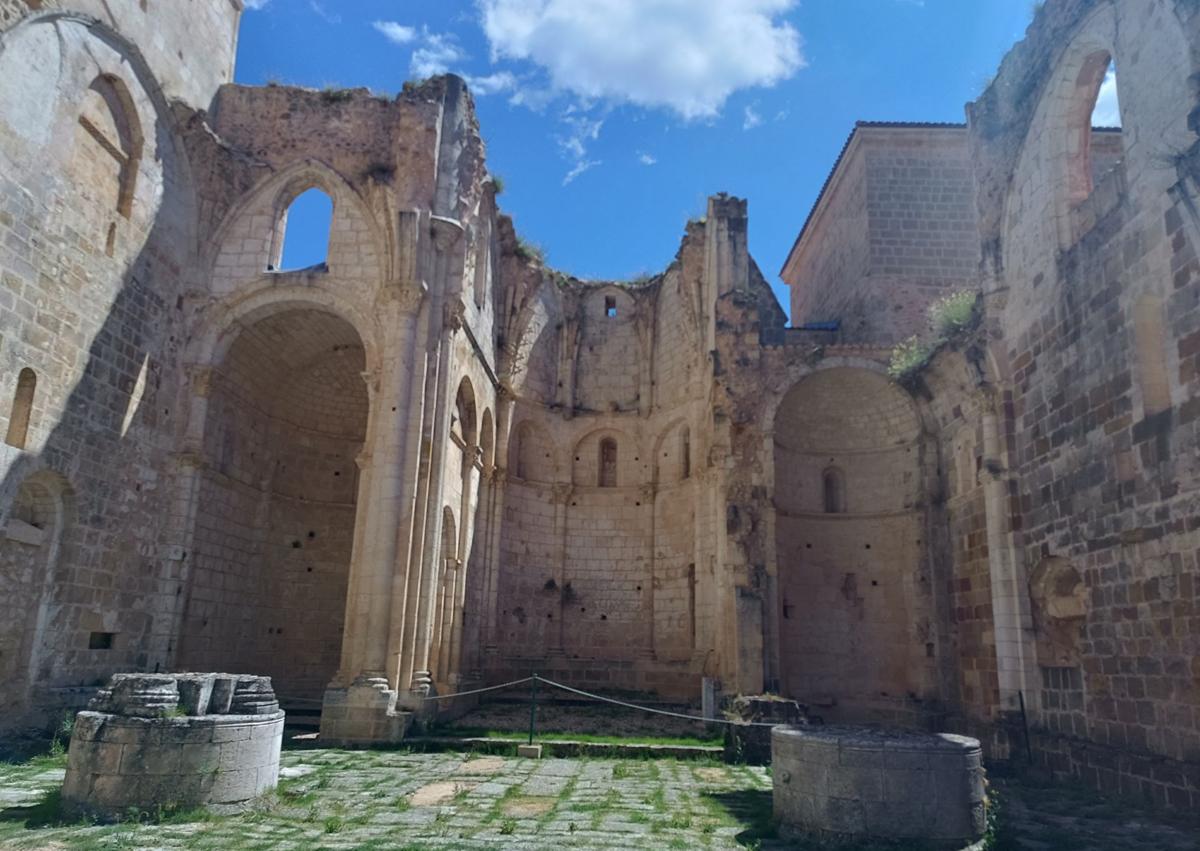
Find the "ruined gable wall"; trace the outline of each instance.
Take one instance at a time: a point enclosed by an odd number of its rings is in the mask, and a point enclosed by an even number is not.
[[[232,81],[238,28],[243,8],[242,0],[192,0],[185,4],[164,0],[0,0],[0,30],[8,29],[27,16],[60,13],[77,14],[104,24],[127,39],[145,59],[167,97],[181,99],[193,107],[206,108],[220,85]]]
[[[1189,3],[1063,2],[1046,4],[1023,41],[1006,60],[996,82],[971,111],[985,257],[1006,295],[996,312],[1003,335],[1000,373],[1011,380],[1011,456],[1016,502],[1012,519],[1039,650],[1031,680],[1041,684],[1034,746],[1048,766],[1106,788],[1177,806],[1195,805],[1197,785],[1187,772],[1200,756],[1195,672],[1196,542],[1191,523],[1196,479],[1192,458],[1197,436],[1188,401],[1195,393],[1189,336],[1195,331],[1195,221],[1187,211],[1195,192],[1185,164],[1195,139],[1186,126],[1193,103],[1188,86],[1198,34]],[[1072,115],[1090,113],[1081,76],[1099,50],[1112,54],[1118,70],[1126,149],[1124,164],[1086,194],[1079,192],[1079,148],[1071,146]],[[1059,559],[1080,577],[1087,601],[1080,616],[1036,584],[1036,577]],[[1043,639],[1053,626],[1066,646],[1047,648]]]

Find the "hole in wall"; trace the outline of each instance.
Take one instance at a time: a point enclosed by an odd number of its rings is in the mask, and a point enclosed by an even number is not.
[[[107,650],[112,649],[115,636],[115,633],[107,632],[90,632],[88,642],[88,649],[93,650]]]
[[[302,543],[298,540],[294,540],[296,541],[293,541],[291,547],[297,549],[302,548]]]
[[[605,614],[601,614],[600,619],[606,621],[607,619],[607,615]]]
[[[315,539],[316,535],[315,531],[311,530],[307,533],[307,536],[310,540]]]

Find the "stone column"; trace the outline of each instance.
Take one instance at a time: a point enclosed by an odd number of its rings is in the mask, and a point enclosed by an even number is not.
[[[182,591],[165,593],[164,598],[173,602],[164,662],[166,671],[176,667],[182,653],[183,625],[191,594],[190,568],[195,559],[187,559],[193,544],[199,492],[204,466],[203,439],[215,371],[211,366],[194,366],[187,369],[188,381],[185,391],[188,401],[188,416],[179,452],[175,454],[176,486],[174,490],[174,503],[171,508],[171,537],[174,541],[165,547],[161,557],[168,563],[164,570],[164,580],[167,586],[177,582]]]
[[[645,526],[647,530],[645,553],[646,569],[646,578],[643,584],[642,603],[646,618],[646,642],[643,655],[652,659],[656,657],[655,636],[656,632],[655,581],[656,566],[655,553],[656,523],[656,488],[654,484],[647,484],[640,487],[640,495],[647,518]]]
[[[425,289],[418,284],[401,282],[386,288],[377,305],[385,332],[376,370],[367,376],[370,405],[367,442],[361,457],[366,466],[358,487],[356,529],[350,568],[341,668],[326,691],[321,722],[322,741],[345,744],[397,740],[403,736],[406,720],[394,712],[395,691],[387,676],[392,587],[400,556],[398,533],[406,509],[406,452],[409,435],[406,412],[412,388],[412,365],[408,355]]]
[[[406,616],[414,619],[412,630],[405,629],[405,641],[411,640],[411,655],[402,648],[401,688],[406,680],[410,692],[405,699],[410,708],[421,708],[432,684],[429,661],[432,638],[432,617],[437,575],[436,562],[441,529],[445,474],[445,458],[449,441],[450,409],[452,405],[450,355],[455,335],[462,329],[465,306],[457,296],[444,302],[433,383],[434,397],[428,435],[428,454],[424,460],[426,471],[423,493],[417,496],[424,516],[422,523],[414,526],[414,546],[410,561],[408,593],[415,598],[406,608]],[[459,222],[435,217],[431,222],[436,251],[433,278],[438,292],[453,292],[461,289],[463,230]],[[458,282],[451,280],[457,267]]]
[[[555,539],[558,546],[558,555],[555,566],[555,581],[559,590],[559,599],[557,623],[553,645],[546,650],[553,655],[563,655],[565,651],[565,592],[568,580],[566,563],[567,559],[568,507],[574,492],[573,484],[554,484],[552,497],[555,511],[554,521]]]
[[[449,662],[448,671],[451,681],[456,683],[461,677],[462,644],[468,567],[471,563],[476,514],[480,504],[480,471],[477,466],[482,460],[482,449],[477,446],[467,448],[463,454],[463,476],[461,508],[461,518],[459,524],[459,536],[460,568],[457,575],[452,600],[452,621],[449,636]]]
[[[505,501],[509,461],[508,454],[514,407],[513,396],[501,386],[497,395],[495,466],[492,476],[492,490],[494,497],[485,595],[487,611],[486,616],[486,653],[490,656],[496,655],[499,649],[498,639],[499,583],[501,546],[503,538]]]
[[[1033,630],[1025,572],[1014,543],[1010,507],[1010,485],[1001,420],[999,387],[985,388],[982,402],[983,462],[980,474],[983,486],[996,655],[1001,709],[1006,712],[1019,711],[1021,692],[1030,711],[1036,710],[1040,685],[1036,680],[1036,659],[1033,641]]]

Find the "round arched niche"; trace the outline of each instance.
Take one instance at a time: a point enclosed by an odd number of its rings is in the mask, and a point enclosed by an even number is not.
[[[1068,666],[1078,664],[1080,655],[1079,644],[1089,605],[1087,587],[1080,573],[1067,558],[1051,556],[1043,559],[1030,575],[1029,586],[1036,631],[1039,664],[1046,666]]]

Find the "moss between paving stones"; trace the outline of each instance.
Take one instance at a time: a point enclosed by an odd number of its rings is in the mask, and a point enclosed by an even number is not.
[[[823,845],[786,845],[777,840],[771,815],[771,777],[764,768],[727,765],[715,761],[497,758],[482,762],[460,753],[409,753],[401,751],[306,750],[285,752],[282,765],[300,775],[286,780],[251,813],[223,818],[200,812],[135,813],[121,825],[62,823],[56,806],[64,759],[41,759],[0,765],[0,849],[196,849],[200,851],[346,849],[486,849],[509,848],[654,849],[827,848]],[[1080,851],[1181,851],[1197,847],[1192,832],[1060,787],[1036,786],[1009,779],[997,784],[1007,822],[992,850],[1070,848]],[[443,802],[426,807],[412,804],[412,792],[435,783],[460,783],[461,790]]]

